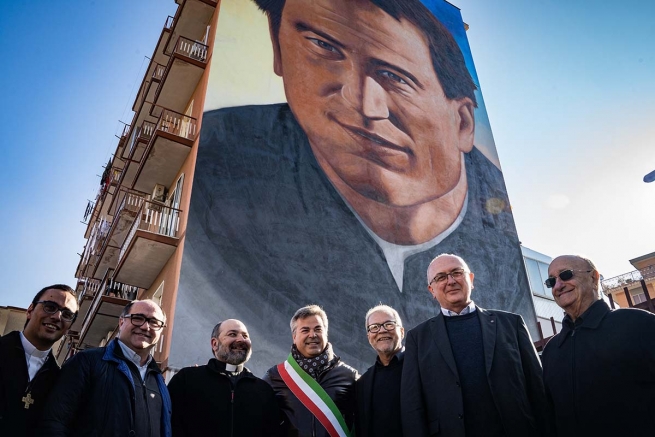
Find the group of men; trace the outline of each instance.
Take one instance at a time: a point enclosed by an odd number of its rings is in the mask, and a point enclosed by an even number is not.
[[[213,357],[206,365],[180,369],[166,385],[151,353],[160,338],[167,316],[152,300],[133,301],[121,312],[117,337],[103,347],[78,352],[60,370],[50,350],[76,319],[78,311],[74,291],[65,285],[54,285],[39,291],[28,308],[25,328],[0,338],[0,436],[120,436],[155,437],[212,435],[227,436],[298,436],[419,437],[436,435],[453,436],[645,436],[654,433],[648,410],[655,400],[655,315],[635,309],[611,310],[601,297],[599,272],[590,260],[577,256],[560,256],[549,265],[547,284],[565,315],[562,330],[546,346],[541,363],[521,315],[480,308],[470,299],[475,276],[461,256],[441,254],[430,263],[427,273],[428,290],[440,306],[439,314],[406,333],[397,311],[386,305],[377,305],[364,316],[367,337],[378,358],[362,376],[338,358],[328,340],[328,317],[317,304],[298,309],[291,320],[292,347],[286,360],[268,370],[261,380],[244,367],[253,352],[247,328],[241,321],[229,319],[214,326],[210,341]]]

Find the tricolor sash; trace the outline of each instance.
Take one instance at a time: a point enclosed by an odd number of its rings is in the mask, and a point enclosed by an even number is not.
[[[331,437],[351,437],[350,432],[341,413],[334,402],[320,385],[320,384],[304,371],[290,354],[285,362],[278,364],[277,368],[284,382],[291,391],[301,402],[318,420],[323,426]]]

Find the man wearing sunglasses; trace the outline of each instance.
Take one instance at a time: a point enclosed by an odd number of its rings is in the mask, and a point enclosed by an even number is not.
[[[477,307],[471,299],[474,275],[461,257],[449,254],[441,254],[430,263],[427,274],[428,290],[441,306],[440,313],[407,333],[405,361],[403,368],[401,391],[401,410],[404,435],[414,437],[434,435],[469,437],[517,437],[549,435],[550,421],[539,359],[521,315]]]
[[[403,437],[400,412],[400,387],[404,355],[402,343],[404,336],[404,329],[398,312],[390,306],[384,305],[379,305],[370,309],[366,314],[365,323],[368,341],[377,354],[377,358],[374,365],[369,368],[356,383],[357,405],[357,412],[356,421],[358,437]]]
[[[74,290],[64,284],[57,284],[43,288],[37,293],[27,310],[27,320],[22,332],[16,331],[10,333],[0,339],[0,436],[32,436],[36,425],[40,420],[49,393],[59,373],[60,369],[52,353],[52,347],[67,332],[77,315],[78,307]]]
[[[558,437],[589,435],[599,436],[640,436],[653,435],[652,408],[655,403],[655,315],[638,309],[625,309],[611,310],[601,296],[600,275],[593,261],[579,256],[565,255],[552,260],[548,270],[549,277],[544,283],[551,289],[555,301],[565,312],[562,330],[548,342],[543,354],[544,380],[548,397],[554,409]]]
[[[172,433],[171,426],[171,401],[159,368],[150,354],[160,339],[167,318],[161,308],[152,300],[129,302],[120,315],[118,336],[105,347],[85,350],[72,357],[62,368],[61,376],[52,392],[50,399],[57,399],[57,405],[46,406],[41,436],[70,436],[87,435],[151,437],[170,437]]]

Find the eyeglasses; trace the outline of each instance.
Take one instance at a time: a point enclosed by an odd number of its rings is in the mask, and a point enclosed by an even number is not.
[[[432,282],[441,283],[447,280],[448,276],[452,277],[454,280],[458,280],[462,278],[467,272],[463,269],[456,269],[448,273],[440,273],[435,276],[430,283],[431,284]]]
[[[396,321],[387,321],[383,323],[377,323],[371,324],[367,327],[367,331],[370,333],[376,333],[380,331],[382,327],[387,331],[391,331],[394,330],[397,325]]]
[[[557,276],[563,281],[568,281],[574,276],[574,272],[580,272],[589,273],[593,270],[586,270],[588,271],[580,270],[575,270],[570,269],[560,272]],[[549,277],[544,283],[547,288],[553,288],[556,283],[556,277]]]
[[[56,314],[58,311],[61,312],[61,319],[67,322],[71,322],[75,320],[77,316],[77,314],[68,309],[64,307],[60,307],[57,303],[50,301],[37,301],[34,305],[42,304],[43,309],[46,313],[51,314]]]
[[[165,325],[165,323],[155,318],[149,318],[141,314],[130,314],[132,315],[123,316],[124,319],[130,319],[133,326],[139,327],[143,326],[146,322],[149,324],[150,328],[154,330],[158,330],[162,329]]]

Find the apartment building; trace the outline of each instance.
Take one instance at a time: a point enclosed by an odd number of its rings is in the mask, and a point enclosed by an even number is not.
[[[655,313],[655,304],[653,300],[655,297],[655,252],[629,260],[636,270],[600,281],[603,289],[610,299],[613,307],[617,305],[624,308],[639,308],[650,312]]]
[[[172,313],[181,259],[196,147],[199,135],[211,47],[218,2],[214,0],[177,0],[176,14],[166,18],[132,107],[134,115],[130,123],[124,126],[112,157],[106,165],[95,200],[88,204],[84,214],[86,243],[76,272],[80,314],[67,337],[57,350],[57,359],[61,362],[79,350],[103,345],[117,334],[118,314],[128,302],[138,297],[156,299],[167,313]],[[169,331],[172,324],[170,320],[155,353],[155,359],[166,368],[167,351],[170,346]]]

